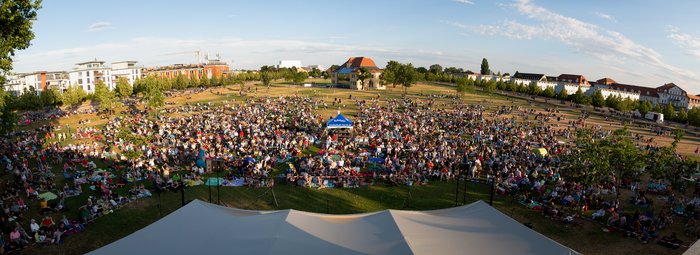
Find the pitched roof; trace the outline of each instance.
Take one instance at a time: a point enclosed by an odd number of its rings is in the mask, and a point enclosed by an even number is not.
[[[696,95],[689,94],[687,95],[689,99],[697,100],[700,101],[700,96]]]
[[[678,86],[673,83],[668,83],[666,84],[665,84],[656,88],[657,91],[660,92],[667,90],[668,90],[674,87],[678,87],[682,92],[682,93],[687,94],[687,92]]]
[[[610,78],[606,78],[608,77],[604,78],[603,78],[596,81],[596,83],[601,84],[608,85],[617,83],[616,81]]]
[[[369,68],[377,68],[377,67],[375,63],[371,58],[365,57],[351,57],[341,66],[344,66],[352,68],[358,68],[362,67]]]
[[[543,74],[527,73],[523,73],[517,72],[512,78],[516,79],[535,80],[541,80],[541,79],[546,76]]]
[[[577,74],[562,74],[557,77],[558,82],[559,81],[570,82],[580,83],[578,84],[584,84],[588,85],[589,84],[587,80],[583,75]]]
[[[611,88],[611,89],[638,93],[642,96],[658,97],[658,93],[657,93],[656,89],[642,86],[623,84],[615,83],[613,84],[608,84],[607,86]]]

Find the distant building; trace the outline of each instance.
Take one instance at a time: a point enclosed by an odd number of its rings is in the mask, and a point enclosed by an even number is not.
[[[37,94],[44,91],[54,88],[61,92],[67,89],[69,82],[68,73],[63,71],[56,71],[52,72],[42,71],[36,71],[38,72],[10,75],[8,78],[8,84],[5,85],[5,90],[14,95],[19,96],[26,90],[28,91],[30,88],[34,88]]]
[[[533,81],[541,90],[545,90],[546,88],[551,87],[558,93],[559,90],[557,90],[558,82],[553,78],[548,79],[546,75],[542,74],[532,73],[524,73],[516,72],[510,79],[513,83],[525,86],[529,86]]]
[[[613,80],[609,78],[604,78],[591,83],[591,88],[588,92],[589,96],[596,92],[600,91],[602,95],[606,99],[611,96],[616,96],[624,99],[628,98],[634,100],[640,100],[641,94],[640,95],[641,90],[637,89],[637,90],[633,89],[628,85],[619,84]]]
[[[136,65],[139,62],[135,61],[122,61],[120,62],[113,62],[111,67],[111,71],[110,73],[112,77],[112,82],[113,83],[109,84],[110,89],[115,89],[119,78],[126,78],[130,85],[134,85],[135,81],[142,77],[142,70],[143,68]]]
[[[656,88],[656,91],[658,95],[658,103],[664,105],[671,104],[675,108],[680,109],[678,108],[683,108],[688,109],[689,103],[689,97],[687,92],[675,84],[673,83],[668,83]]]
[[[321,71],[325,71],[326,69],[327,68],[321,65],[308,65],[305,69],[308,71],[310,71],[314,69],[317,69]]]
[[[567,90],[567,94],[574,94],[580,89],[583,93],[587,93],[590,89],[591,85],[588,81],[583,75],[571,74],[562,74],[554,79],[557,83],[555,87],[555,92],[558,93],[563,90]]]
[[[159,78],[165,78],[172,79],[177,77],[180,75],[188,79],[197,78],[202,78],[205,74],[207,78],[216,77],[220,77],[229,72],[230,69],[227,63],[221,61],[217,53],[217,58],[211,59],[207,58],[207,62],[204,64],[177,64],[165,66],[146,68],[144,71],[144,75],[154,75]]]
[[[302,60],[281,60],[277,66],[277,68],[293,68],[291,67],[299,68],[303,67],[301,61]]]
[[[97,83],[97,81],[102,81],[109,87],[112,83],[112,77],[110,73],[110,68],[104,65],[105,61],[96,60],[79,63],[77,63],[75,68],[69,72],[69,79],[71,86],[76,85],[82,87],[85,92],[90,93],[94,93],[95,86]]]
[[[339,87],[343,87],[360,90],[365,89],[385,89],[385,86],[380,84],[379,78],[383,70],[379,69],[371,58],[365,57],[353,57],[350,58],[331,73],[332,83]],[[368,72],[372,74],[372,78],[365,80],[363,84],[358,78],[361,68],[365,68]]]

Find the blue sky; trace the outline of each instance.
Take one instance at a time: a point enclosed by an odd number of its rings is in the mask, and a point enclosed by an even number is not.
[[[656,86],[672,81],[694,94],[700,93],[700,22],[696,12],[700,7],[700,1],[514,0],[491,1],[475,0],[275,1],[67,1],[45,0],[34,27],[36,37],[29,49],[16,53],[15,72],[43,70],[69,70],[75,63],[96,58],[107,61],[136,60],[145,66],[195,62],[194,54],[173,54],[198,50],[212,54],[218,53],[236,69],[256,69],[263,65],[274,65],[280,60],[301,60],[304,65],[317,64],[328,66],[342,63],[350,56],[369,56],[383,67],[390,59],[426,67],[432,64],[478,70],[482,58],[488,58],[492,70],[512,73],[516,71],[545,73],[549,75],[564,73],[582,74],[592,80],[609,77],[621,83]]]

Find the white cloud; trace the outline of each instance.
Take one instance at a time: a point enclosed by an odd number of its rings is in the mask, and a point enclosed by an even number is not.
[[[199,39],[164,38],[144,37],[106,44],[89,45],[34,53],[25,51],[18,51],[15,71],[26,72],[37,70],[70,70],[76,63],[95,58],[109,62],[125,60],[137,60],[140,65],[149,66],[166,65],[178,63],[194,63],[196,50],[201,50],[202,61],[208,52],[212,56],[220,52],[223,61],[231,62],[235,60],[233,68],[238,69],[256,69],[263,65],[269,65],[274,64],[281,59],[302,59],[304,64],[320,64],[328,66],[341,63],[351,56],[365,56],[372,57],[379,66],[383,66],[390,59],[402,62],[411,62],[418,66],[439,63],[446,65],[462,63],[466,57],[459,54],[445,54],[442,50],[432,49],[398,48],[389,48],[373,45],[358,45],[352,46],[342,43],[319,42],[318,40],[274,39],[243,39],[239,38]]]
[[[600,12],[595,12],[594,15],[598,16],[600,18],[610,21],[614,23],[618,23],[617,22],[616,18],[608,14]]]
[[[451,1],[463,4],[467,4],[472,5],[475,3],[473,1],[467,0],[453,0]]]
[[[528,18],[534,24],[524,24],[518,21],[506,20],[500,24],[492,25],[469,25],[458,23],[450,23],[454,26],[484,35],[501,36],[512,39],[529,40],[535,39],[550,40],[556,40],[574,48],[576,51],[590,55],[604,62],[612,61],[618,63],[629,61],[636,63],[642,63],[648,66],[659,69],[663,72],[669,72],[683,81],[700,81],[695,73],[671,65],[663,61],[660,54],[652,48],[646,47],[630,39],[618,32],[599,27],[599,26],[553,12],[543,7],[536,5],[529,0],[517,0],[509,6]]]
[[[700,61],[700,38],[696,36],[689,34],[680,32],[678,28],[669,26],[668,30],[669,34],[668,37],[672,40],[674,44],[682,48],[689,54]]]
[[[88,27],[88,31],[93,32],[97,32],[102,31],[111,27],[112,24],[109,22],[101,21],[92,24]]]

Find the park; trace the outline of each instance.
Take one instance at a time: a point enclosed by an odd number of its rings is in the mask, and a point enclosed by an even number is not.
[[[109,111],[115,115],[98,114],[98,107],[88,101],[65,110],[76,114],[42,119],[36,115],[30,124],[18,127],[18,134],[30,135],[33,129],[42,131],[39,135],[47,149],[66,148],[76,152],[70,156],[46,153],[48,170],[55,176],[51,185],[56,194],[82,191],[61,199],[61,209],[44,211],[39,198],[25,198],[28,210],[21,212],[22,224],[34,218],[40,221],[47,216],[53,219],[86,219],[85,230],[66,236],[61,245],[33,245],[23,249],[21,253],[38,254],[52,253],[81,254],[106,245],[149,225],[195,199],[235,208],[258,210],[296,209],[302,211],[336,214],[372,212],[385,209],[426,210],[454,207],[480,200],[488,202],[505,214],[558,242],[584,254],[594,254],[605,251],[611,254],[626,254],[652,251],[658,254],[680,254],[684,249],[673,249],[643,241],[638,237],[625,237],[625,230],[610,227],[609,212],[591,221],[592,215],[612,202],[632,218],[635,210],[672,217],[652,241],[676,231],[686,247],[696,239],[686,230],[687,216],[673,214],[673,202],[667,203],[667,189],[675,194],[676,200],[690,202],[696,189],[692,181],[672,177],[670,170],[650,169],[639,173],[640,162],[656,163],[644,158],[646,145],[661,149],[672,146],[690,164],[695,164],[693,150],[698,146],[697,135],[689,131],[680,136],[670,131],[661,136],[652,133],[649,123],[598,113],[590,107],[574,107],[570,104],[503,91],[485,91],[477,86],[460,93],[455,84],[421,82],[406,88],[388,86],[385,91],[357,91],[328,87],[328,80],[312,79],[314,88],[275,79],[268,85],[253,81],[232,85],[169,91],[160,106],[155,107],[138,95]],[[486,169],[497,169],[491,159],[473,155],[470,165],[449,165],[449,170],[434,171],[432,163],[415,167],[421,169],[411,175],[384,163],[365,163],[371,156],[338,155],[328,151],[362,152],[349,145],[335,142],[369,135],[357,127],[350,133],[337,132],[342,138],[335,138],[321,129],[311,132],[314,126],[321,127],[340,112],[354,122],[369,126],[372,119],[408,118],[403,112],[412,112],[416,123],[402,128],[423,127],[424,140],[443,139],[440,133],[464,132],[448,141],[455,142],[455,153],[460,154],[459,147],[468,148],[470,141],[495,142],[500,137],[479,137],[478,126],[466,128],[444,126],[453,114],[463,113],[462,122],[479,117],[488,125],[495,127],[524,125],[513,142],[545,138],[524,126],[546,126],[554,136],[536,146],[522,144],[523,148],[534,148],[546,144],[550,154],[571,149],[563,144],[575,143],[586,150],[576,157],[586,157],[587,165],[573,163],[559,173],[563,179],[574,179],[595,189],[595,200],[585,202],[596,209],[577,206],[584,205],[584,196],[568,202],[553,202],[565,217],[550,216],[533,190],[551,193],[557,185],[550,177],[540,178],[525,182]],[[226,170],[213,172],[197,169],[197,156],[186,157],[165,165],[149,163],[149,153],[156,153],[154,145],[168,143],[158,138],[156,126],[181,125],[198,122],[202,125],[227,122],[258,123],[262,129],[279,124],[278,137],[293,135],[292,130],[314,133],[308,145],[289,146],[295,150],[273,152],[275,159],[266,159],[264,154],[243,155],[219,150],[224,155],[237,155],[227,160]],[[320,175],[304,180],[300,174],[289,173],[291,169],[304,167],[308,173],[318,172],[306,162],[327,163],[318,160],[342,156],[361,173],[377,172],[368,178],[349,173],[323,173],[347,177],[346,181],[335,181],[333,189]],[[89,205],[106,193],[116,199],[116,205],[99,204],[107,210],[82,215]],[[606,142],[605,134],[624,140],[624,146],[584,142],[594,136]],[[190,133],[203,127],[194,125],[187,133],[170,134],[170,138],[190,134],[201,143],[208,144],[217,140],[200,140],[207,135]],[[245,165],[248,159],[272,163],[258,168]],[[654,200],[638,204],[639,190],[654,190],[642,199]],[[554,173],[543,165],[530,165],[543,175]],[[267,117],[257,120],[250,115],[268,108]],[[476,172],[468,171],[475,159],[484,163]],[[391,148],[372,156],[389,160]],[[9,184],[17,177],[7,172],[2,179]],[[410,162],[400,161],[393,165],[406,169]],[[207,148],[207,153],[216,159],[217,149]],[[33,165],[39,158],[29,156],[27,164]],[[635,166],[619,166],[614,163],[623,161]],[[423,121],[431,116],[435,117],[433,125]],[[59,201],[55,198],[49,201],[49,209]],[[588,160],[602,157],[606,159],[594,163]],[[533,152],[528,158],[540,163]],[[211,118],[211,122],[200,120],[197,116]],[[489,184],[493,179],[499,185],[495,188]],[[242,128],[243,133],[260,131]],[[490,151],[490,147],[481,145],[481,150]],[[368,144],[355,147],[369,149]],[[390,177],[381,174],[396,173]],[[234,184],[239,177],[241,185]]]

